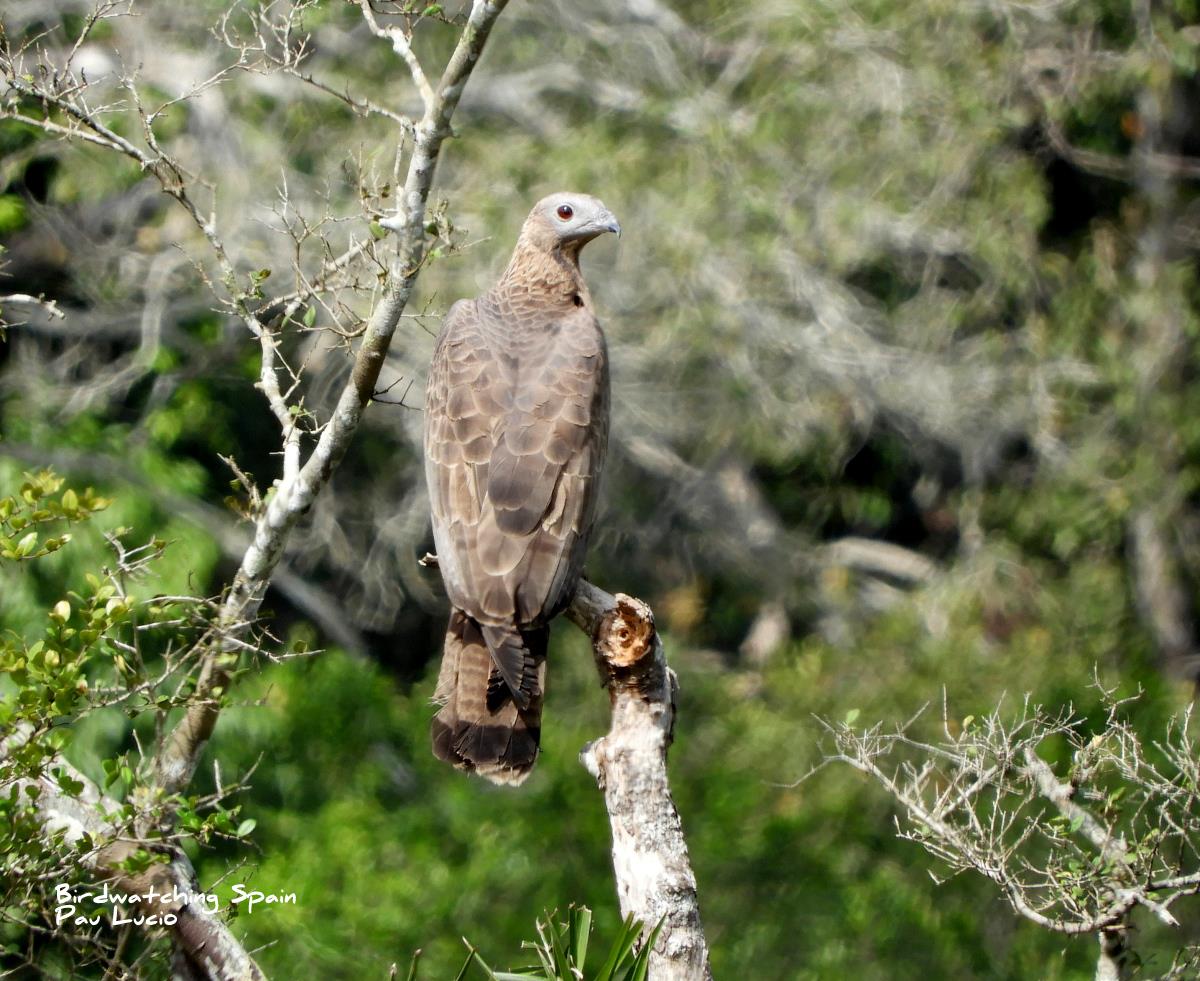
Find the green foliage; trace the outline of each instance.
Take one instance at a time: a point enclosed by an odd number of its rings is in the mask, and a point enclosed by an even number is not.
[[[0,639],[0,669],[18,693],[0,702],[0,731],[29,724],[39,731],[48,731],[58,717],[72,715],[89,699],[88,668],[102,656],[101,637],[117,630],[128,613],[128,607],[111,586],[91,578],[92,589],[86,594],[73,593],[55,602],[45,617],[50,621],[37,641],[9,634]],[[72,541],[72,533],[58,529],[83,522],[110,503],[89,488],[79,494],[73,489],[62,490],[64,481],[47,470],[36,474],[28,474],[15,495],[0,497],[0,561],[13,564],[31,562],[58,551]],[[53,751],[51,747],[28,744],[16,756],[22,767],[33,772]]]
[[[62,487],[64,481],[47,470],[35,475],[26,474],[26,479],[15,496],[0,498],[0,558],[12,561],[23,561],[38,558],[56,551],[72,539],[69,533],[43,538],[37,526],[86,520],[94,512],[106,508],[109,502],[99,497],[89,488],[81,496],[69,488],[58,498],[53,497]]]
[[[169,546],[162,538],[128,549],[121,540],[128,530],[117,526],[105,535],[111,552],[106,566],[80,573],[79,589],[59,583],[36,628],[21,634],[9,628],[0,633],[0,833],[0,945],[47,975],[82,976],[90,964],[111,962],[114,937],[58,923],[56,887],[93,884],[99,873],[87,871],[97,852],[112,840],[143,841],[116,865],[131,875],[170,858],[163,845],[185,841],[192,847],[247,838],[257,823],[223,800],[236,783],[214,794],[163,795],[152,790],[138,746],[128,742],[136,726],[147,739],[188,698],[190,654],[210,629],[205,602],[183,595],[167,595],[153,587],[164,580],[152,578]],[[0,496],[0,581],[35,574],[67,553],[88,552],[87,526],[114,503],[89,488],[78,490],[50,471],[25,474],[15,493]],[[58,822],[47,832],[36,809],[44,793],[57,794],[112,824],[112,833],[97,839],[88,825],[72,831],[74,821]],[[49,926],[70,943],[60,947],[31,942]],[[128,956],[135,957],[155,938],[144,934],[124,941]],[[108,797],[95,804],[89,778]],[[169,813],[178,829],[162,820]]]
[[[643,926],[640,921],[627,917],[609,951],[595,970],[589,970],[587,960],[592,931],[592,914],[588,907],[569,906],[565,921],[556,922],[557,910],[547,913],[536,924],[538,940],[522,944],[537,955],[538,963],[509,972],[492,970],[474,948],[468,963],[478,964],[490,981],[646,981],[650,951],[662,927],[662,922],[647,934],[645,941],[639,944]]]
[[[19,230],[27,224],[28,219],[24,200],[16,195],[6,194],[0,196],[0,235],[9,234]]]

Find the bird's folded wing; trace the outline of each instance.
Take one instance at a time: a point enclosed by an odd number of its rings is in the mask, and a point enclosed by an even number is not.
[[[497,351],[496,336],[512,335],[511,326],[481,323],[477,304],[459,303],[449,313],[434,358],[427,394],[426,453],[434,528],[439,551],[452,551],[441,563],[452,602],[476,618],[530,623],[554,612],[580,572],[607,435],[608,381],[603,338],[586,310],[545,332],[545,343],[517,343],[505,351]]]

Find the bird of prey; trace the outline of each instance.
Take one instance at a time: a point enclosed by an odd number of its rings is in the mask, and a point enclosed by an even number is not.
[[[433,750],[437,757],[500,784],[519,784],[528,776],[538,754],[549,621],[568,604],[580,578],[594,516],[609,427],[609,383],[606,346],[578,260],[583,245],[605,232],[621,232],[615,216],[595,197],[559,192],[537,202],[524,224],[511,259],[499,281],[480,298],[455,302],[448,313],[436,345],[428,383],[424,419],[424,453],[438,563],[452,607],[434,700],[442,706],[432,722]]]

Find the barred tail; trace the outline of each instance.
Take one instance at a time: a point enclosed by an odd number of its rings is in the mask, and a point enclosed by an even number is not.
[[[456,608],[451,613],[434,700],[442,706],[432,721],[431,730],[434,755],[458,768],[474,772],[497,784],[518,785],[527,777],[536,760],[539,746],[548,626],[519,632],[515,629],[480,624]],[[512,670],[501,672],[500,661],[506,668],[519,660],[524,666],[515,678],[516,696],[505,677],[513,674]]]

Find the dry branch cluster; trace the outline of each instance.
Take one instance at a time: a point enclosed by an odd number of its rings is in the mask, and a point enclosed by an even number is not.
[[[848,724],[826,724],[836,749],[829,759],[845,763],[873,778],[897,802],[897,834],[922,846],[951,874],[973,872],[993,881],[1016,913],[1045,929],[1066,935],[1099,934],[1101,942],[1100,978],[1120,977],[1135,912],[1142,909],[1168,927],[1180,926],[1172,908],[1180,899],[1200,893],[1200,762],[1191,709],[1172,721],[1160,739],[1148,741],[1123,720],[1131,701],[1105,691],[1108,714],[1098,724],[1067,711],[1047,712],[1027,698],[1015,713],[1002,704],[984,716],[955,719],[944,708],[941,739],[929,740],[911,736],[917,720],[897,730],[878,725],[861,731]]]

